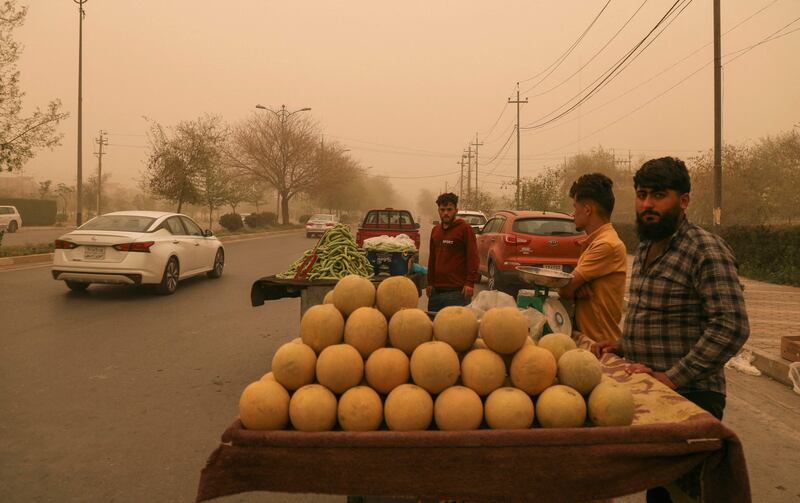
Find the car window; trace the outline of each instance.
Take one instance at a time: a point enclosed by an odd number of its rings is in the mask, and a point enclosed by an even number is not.
[[[465,215],[457,215],[457,218],[460,218],[470,225],[484,225],[486,222],[486,218],[480,215]]]
[[[582,234],[575,227],[574,221],[565,219],[558,219],[552,218],[548,219],[542,218],[531,218],[527,219],[520,219],[515,221],[513,227],[513,231],[525,234],[545,236],[569,236]]]
[[[193,221],[187,217],[181,216],[181,220],[186,228],[189,235],[194,236],[202,236],[203,233],[200,227]]]
[[[370,211],[367,215],[365,221],[366,224],[373,224],[377,223],[377,212],[373,211]]]
[[[80,227],[81,230],[100,230],[117,231],[140,232],[145,232],[152,224],[155,220],[155,218],[131,215],[100,215],[102,216],[96,217]]]
[[[308,220],[325,221],[333,221],[334,219],[334,215],[326,214],[314,214],[316,215],[312,215],[312,217]]]
[[[187,233],[183,225],[178,217],[170,217],[164,222],[163,227],[167,229],[172,235],[186,235]]]
[[[490,220],[489,221],[484,228],[483,233],[497,233],[501,229],[504,219],[501,217],[497,217]]]

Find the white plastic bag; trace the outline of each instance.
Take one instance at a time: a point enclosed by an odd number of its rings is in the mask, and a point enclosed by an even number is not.
[[[800,394],[800,362],[794,362],[789,365],[789,378],[793,385],[793,390],[795,393]]]
[[[522,312],[528,321],[529,330],[529,334],[536,344],[542,336],[542,334],[546,321],[544,314],[537,310],[532,308],[527,308]]]
[[[496,307],[516,307],[516,300],[511,295],[495,290],[485,290],[478,293],[472,301],[470,307],[484,312]]]
[[[754,376],[761,376],[761,371],[751,364],[755,358],[751,351],[747,350],[743,350],[737,355],[733,357],[725,364],[725,368],[733,369],[746,374]]]

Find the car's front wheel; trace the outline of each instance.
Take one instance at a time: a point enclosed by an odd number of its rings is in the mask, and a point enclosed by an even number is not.
[[[157,293],[163,295],[171,295],[176,291],[179,279],[179,265],[177,259],[174,257],[170,257],[165,267],[161,282],[157,285],[156,290]]]
[[[67,280],[65,282],[68,288],[73,291],[85,291],[88,287],[90,283]]]
[[[18,229],[18,225],[16,221],[12,221],[8,224],[7,229],[9,233],[13,233],[17,231]]]
[[[220,278],[223,272],[225,259],[224,256],[224,252],[222,248],[217,250],[214,261],[212,270],[207,273],[208,278]]]
[[[487,286],[489,290],[500,290],[503,286],[499,277],[498,276],[498,272],[494,262],[489,260],[488,269],[488,281]]]

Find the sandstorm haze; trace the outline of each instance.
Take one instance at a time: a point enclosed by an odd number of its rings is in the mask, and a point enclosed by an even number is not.
[[[643,3],[612,1],[574,51],[536,89],[528,90],[542,78],[531,79],[555,62],[578,38],[607,0],[574,2],[286,2],[242,1],[226,3],[204,1],[130,2],[90,0],[85,4],[83,90],[84,181],[96,168],[95,139],[101,128],[110,134],[103,167],[116,183],[135,186],[147,162],[147,117],[167,126],[209,113],[233,124],[257,112],[257,102],[276,109],[311,107],[310,117],[329,141],[338,141],[370,174],[397,177],[390,180],[400,195],[412,203],[424,187],[434,192],[457,185],[460,155],[478,131],[480,142],[481,189],[508,197],[514,190],[501,187],[516,171],[514,132],[515,107],[506,103],[518,83],[529,104],[521,106],[523,127],[561,106],[615,63],[656,24],[674,2],[649,1],[598,56],[579,71]],[[647,103],[713,59],[711,2],[691,2],[654,43],[615,79],[580,108],[547,127],[522,133],[522,177],[533,176],[579,152],[602,146],[622,158],[640,159],[670,154],[687,158],[713,147],[713,68],[711,64],[661,97]],[[74,184],[76,169],[78,6],[69,0],[31,0],[26,22],[14,35],[24,47],[18,65],[27,108],[59,97],[70,117],[58,127],[64,134],[61,146],[39,152],[23,169],[27,176]],[[723,138],[726,143],[742,143],[800,127],[800,33],[792,33],[755,48],[724,67]],[[792,0],[728,1],[722,4],[722,33],[763,9],[722,38],[722,55],[749,47],[800,17],[800,3]],[[686,57],[680,64],[636,89],[630,90]],[[797,22],[780,33],[800,27]]]

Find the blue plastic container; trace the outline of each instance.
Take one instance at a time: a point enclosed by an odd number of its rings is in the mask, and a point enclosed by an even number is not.
[[[413,254],[402,252],[391,252],[367,251],[367,258],[372,265],[375,274],[388,274],[392,276],[403,275],[408,275],[408,270],[409,262]]]

